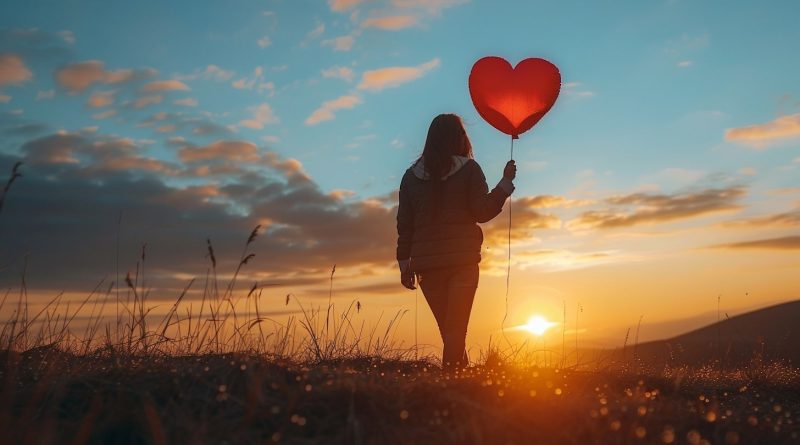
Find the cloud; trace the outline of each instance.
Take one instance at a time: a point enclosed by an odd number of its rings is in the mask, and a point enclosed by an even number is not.
[[[359,4],[363,3],[366,0],[328,0],[328,3],[332,11],[336,12],[340,12],[345,11],[351,9]]]
[[[274,124],[279,122],[278,118],[274,113],[274,112],[268,103],[263,103],[255,107],[251,107],[250,110],[253,114],[253,118],[240,121],[239,125],[249,128],[256,129],[260,129],[267,124]]]
[[[200,181],[190,186],[167,183],[159,168],[177,168],[143,156],[141,147],[132,142],[102,135],[53,135],[26,143],[22,158],[0,155],[0,165],[11,165],[29,154],[52,160],[56,153],[66,160],[77,159],[78,163],[26,162],[25,178],[5,206],[2,222],[0,264],[9,265],[0,278],[0,286],[13,286],[21,273],[22,259],[29,252],[28,289],[79,291],[92,287],[104,276],[115,277],[115,241],[121,212],[120,263],[121,274],[134,269],[143,243],[147,242],[147,281],[155,298],[186,282],[185,277],[204,277],[209,264],[205,254],[207,237],[214,245],[220,279],[230,275],[238,262],[240,250],[255,224],[263,223],[261,234],[251,246],[255,255],[240,275],[243,289],[255,282],[283,282],[295,288],[322,282],[334,263],[341,272],[388,267],[394,260],[394,220],[396,209],[370,200],[342,199],[324,192],[302,169],[300,162],[259,148],[260,161],[243,163],[245,168],[254,163],[259,167],[227,174],[224,183]],[[215,149],[229,140],[196,148],[207,148],[205,152],[188,152],[191,159],[204,158],[191,164],[201,166],[211,156],[254,157],[245,140],[237,148]],[[122,169],[134,165],[134,170]]]
[[[12,99],[12,97],[7,95],[1,94],[0,95],[0,103],[9,103]]]
[[[692,218],[716,213],[737,210],[742,207],[735,203],[746,194],[746,190],[741,187],[735,186],[721,189],[707,189],[695,192],[681,193],[672,195],[639,193],[613,197],[606,199],[605,203],[613,208],[605,210],[594,210],[581,213],[576,219],[569,221],[567,226],[571,229],[606,229],[628,227],[639,225],[663,223]],[[625,210],[631,206],[633,210]]]
[[[800,250],[800,236],[788,236],[784,237],[761,239],[710,246],[710,248],[717,249],[740,250]]]
[[[192,74],[183,75],[179,75],[175,77],[178,80],[191,80],[202,79],[222,82],[230,80],[235,74],[233,71],[223,69],[217,65],[211,64],[204,68],[195,70]]]
[[[417,25],[418,21],[417,17],[410,15],[396,15],[394,16],[389,16],[368,18],[361,23],[361,28],[375,28],[385,30],[398,30],[408,28]]]
[[[163,95],[159,95],[151,95],[143,96],[137,99],[132,103],[132,107],[136,109],[146,108],[147,106],[161,103],[163,99]]]
[[[11,85],[19,85],[32,78],[33,74],[23,61],[22,58],[15,54],[0,54],[0,88]]]
[[[232,82],[232,86],[237,89],[255,90],[259,93],[265,91],[269,91],[271,96],[274,92],[275,86],[273,82],[269,81],[270,82],[265,81],[263,67],[257,66],[254,70],[252,77],[243,77]]]
[[[142,87],[142,91],[148,93],[164,91],[171,91],[175,90],[184,91],[189,91],[190,89],[186,84],[178,80],[163,80],[159,81],[153,81],[148,83]]]
[[[570,96],[580,98],[593,97],[595,93],[584,88],[582,83],[573,81],[563,83],[561,92],[566,96]]]
[[[110,105],[114,102],[114,91],[107,91],[103,92],[96,92],[91,94],[87,102],[87,106],[94,108],[101,108]]]
[[[690,60],[685,60],[677,62],[676,66],[682,68],[686,68],[692,65],[694,63]]]
[[[65,30],[57,33],[58,36],[61,37],[64,42],[69,44],[71,45],[76,43],[76,39],[74,33],[70,30]]]
[[[440,59],[434,57],[434,59],[414,67],[389,67],[375,70],[367,71],[362,74],[362,78],[357,88],[362,90],[379,91],[386,88],[396,87],[419,78],[440,65]]]
[[[561,227],[561,220],[554,215],[541,213],[537,209],[556,206],[555,202],[567,202],[566,198],[550,196],[524,196],[511,200],[511,210],[513,217],[512,241],[529,240],[533,235],[533,230],[544,229],[557,229]],[[490,247],[502,245],[508,241],[508,218],[497,217],[488,223],[482,225],[485,241],[485,245]],[[503,213],[507,215],[507,210]]]
[[[93,114],[92,117],[94,119],[100,120],[115,116],[117,114],[117,110],[110,109],[99,113]]]
[[[343,109],[351,109],[363,102],[358,95],[350,95],[345,95],[333,100],[324,102],[320,107],[313,111],[309,117],[305,121],[305,125],[315,125],[321,122],[335,119],[335,111]]]
[[[752,227],[756,228],[767,227],[793,227],[800,226],[800,207],[791,211],[746,219],[735,220],[722,223],[722,225],[726,227],[737,228],[747,228]]]
[[[317,26],[311,31],[307,34],[306,38],[307,40],[311,40],[315,39],[319,37],[324,33],[325,29],[325,24],[321,22],[319,22]]]
[[[336,66],[328,69],[322,70],[322,76],[325,78],[340,78],[349,82],[353,80],[355,74],[353,70],[347,67],[342,67]]]
[[[51,89],[52,90],[41,90],[37,92],[35,99],[37,101],[53,99],[55,96],[55,90]]]
[[[173,103],[177,105],[189,107],[195,107],[198,105],[198,101],[196,99],[192,98],[185,98],[183,99],[179,99],[174,101]]]
[[[209,145],[200,147],[194,147],[188,146],[179,150],[178,154],[181,161],[185,163],[195,163],[201,161],[213,160],[247,162],[256,161],[260,159],[257,146],[252,143],[244,141],[218,141]]]
[[[402,9],[420,9],[430,15],[436,16],[444,9],[468,2],[470,0],[392,0],[391,3],[394,7]]]
[[[334,50],[337,51],[346,52],[351,50],[355,40],[354,36],[350,35],[342,36],[331,39],[323,40],[322,43],[324,45],[333,46]]]
[[[114,71],[109,71],[105,70],[105,65],[102,61],[92,60],[69,64],[59,69],[55,73],[55,77],[58,84],[73,94],[80,93],[84,91],[95,83],[116,84],[122,84],[138,80],[150,78],[156,75],[156,71],[148,68],[136,70],[130,69],[122,69]]]
[[[271,45],[272,43],[271,39],[269,37],[265,36],[257,40],[257,43],[260,48],[265,48]]]
[[[752,144],[759,148],[764,148],[765,144],[777,140],[797,137],[800,136],[800,113],[782,116],[768,123],[735,128],[727,129],[725,133],[725,139],[731,141],[735,141]]]

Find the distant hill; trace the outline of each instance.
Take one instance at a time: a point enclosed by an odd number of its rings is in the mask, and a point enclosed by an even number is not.
[[[767,361],[781,361],[800,366],[800,300],[768,307],[732,317],[669,339],[648,342],[616,349],[612,351],[610,357],[606,354],[603,361],[618,365],[634,363],[634,357],[639,363],[652,367],[661,367],[668,364],[675,365],[700,365],[721,361],[723,365],[732,367],[745,365],[757,358]]]

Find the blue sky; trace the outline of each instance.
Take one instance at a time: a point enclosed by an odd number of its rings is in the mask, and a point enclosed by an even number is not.
[[[190,219],[206,205],[220,210],[207,231],[262,222],[278,231],[305,233],[303,240],[286,241],[282,246],[305,246],[311,276],[337,261],[338,238],[379,211],[386,230],[364,244],[392,242],[393,194],[405,169],[420,152],[430,120],[440,112],[456,112],[465,118],[476,155],[490,183],[498,180],[508,155],[509,138],[482,121],[470,102],[466,77],[478,58],[495,54],[515,63],[526,57],[544,57],[560,67],[563,83],[561,97],[547,117],[517,142],[514,155],[520,167],[516,183],[522,226],[515,240],[519,281],[527,283],[555,280],[544,298],[553,306],[592,298],[564,284],[593,268],[626,266],[607,274],[650,276],[635,267],[673,268],[692,260],[719,262],[720,270],[706,276],[708,294],[743,265],[731,256],[743,249],[757,249],[757,261],[787,272],[765,288],[760,300],[744,299],[746,282],[731,283],[735,307],[747,307],[788,298],[799,290],[788,277],[796,255],[800,180],[800,61],[793,46],[800,40],[797,2],[691,1],[570,2],[423,0],[325,1],[142,2],[122,4],[98,1],[31,2],[7,1],[0,7],[0,147],[5,161],[26,160],[27,177],[42,178],[41,188],[18,191],[29,198],[46,191],[46,179],[66,190],[119,183],[120,190],[145,179],[198,205],[174,217]],[[331,200],[320,207],[354,223],[332,234],[306,225],[303,210],[287,218],[256,213],[268,187],[245,190],[253,176],[280,176],[288,188],[302,176],[310,202]],[[382,289],[375,298],[388,298],[392,258],[354,256],[348,261],[352,289]],[[486,292],[500,290],[500,251],[485,256]],[[4,253],[10,262],[22,252],[44,249],[31,233]],[[75,286],[73,281],[41,278],[45,289]],[[6,219],[31,218],[9,200]],[[142,239],[159,225],[142,217]],[[484,227],[489,239],[500,240],[500,225]],[[691,311],[665,311],[662,318],[686,317]],[[536,196],[559,197],[562,201],[545,205]],[[669,282],[688,282],[697,279],[680,273]],[[697,251],[719,245],[709,259]],[[114,203],[102,217],[114,221]],[[164,279],[180,274],[164,266]],[[95,171],[95,179],[72,180]],[[605,316],[608,326],[622,322]],[[563,277],[563,270],[582,270]],[[598,319],[604,313],[597,298]],[[348,249],[359,249],[358,239]]]

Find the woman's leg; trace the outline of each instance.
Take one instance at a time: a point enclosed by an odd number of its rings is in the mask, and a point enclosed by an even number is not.
[[[443,361],[445,367],[463,367],[467,365],[465,347],[465,339],[472,306],[478,282],[479,272],[478,264],[458,268],[449,278],[447,285],[447,297],[446,313],[444,318],[443,337],[444,342]]]
[[[447,310],[448,298],[447,292],[450,273],[449,269],[441,269],[426,271],[419,274],[418,281],[419,285],[423,292],[425,298],[436,320],[441,335],[444,340],[445,333],[444,329]]]

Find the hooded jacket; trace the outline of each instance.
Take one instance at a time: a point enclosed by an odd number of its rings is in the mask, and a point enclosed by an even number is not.
[[[397,259],[403,269],[408,259],[414,273],[433,269],[468,265],[480,262],[483,234],[477,223],[487,222],[499,214],[505,201],[515,188],[509,179],[503,179],[490,193],[483,171],[475,160],[461,156],[454,156],[451,170],[438,183],[430,178],[421,158],[406,171],[401,181],[397,217]]]

